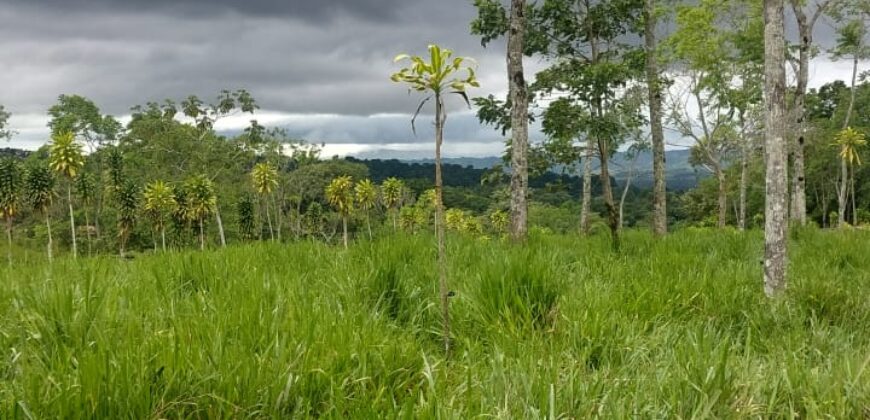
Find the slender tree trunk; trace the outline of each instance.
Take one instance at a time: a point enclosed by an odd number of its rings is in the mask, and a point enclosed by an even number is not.
[[[626,180],[625,185],[622,192],[619,205],[619,226],[621,230],[624,226],[624,204],[630,187],[634,172],[637,156],[637,154],[632,160]]]
[[[77,257],[77,248],[76,233],[74,215],[73,209],[73,205],[71,193],[71,185],[72,181],[71,179],[67,186],[67,194],[71,227],[72,250],[73,258],[76,259]]]
[[[766,103],[765,124],[766,185],[764,277],[764,288],[766,295],[770,297],[780,294],[786,288],[787,248],[787,207],[788,183],[786,167],[785,110],[785,68],[783,0],[764,0],[765,78],[765,99]]]
[[[508,35],[507,60],[507,68],[509,83],[510,99],[512,103],[511,114],[512,141],[511,166],[511,237],[516,241],[524,241],[527,235],[528,198],[528,168],[527,164],[528,144],[528,100],[526,83],[524,78],[523,63],[523,52],[525,25],[525,18],[524,14],[525,0],[512,0],[511,6],[510,29]]]
[[[806,107],[805,103],[808,80],[810,49],[812,41],[812,29],[807,27],[806,16],[801,13],[797,15],[800,36],[799,65],[798,63],[797,85],[794,95],[794,101],[798,134],[794,146],[791,211],[791,219],[801,225],[806,224],[806,204],[804,148],[807,129],[805,121],[806,115]]]
[[[443,201],[443,192],[441,147],[443,140],[443,129],[446,118],[443,108],[442,97],[436,93],[435,98],[436,135],[435,158],[436,221],[438,221],[436,228],[438,259],[439,290],[443,322],[443,342],[446,354],[449,355],[451,346],[450,333],[449,300],[449,292],[447,282],[447,264],[445,244],[445,225]]]
[[[582,198],[581,203],[580,228],[582,234],[588,235],[590,230],[590,224],[589,217],[591,210],[592,180],[592,169],[593,147],[591,142],[587,141],[586,149],[583,164]]]
[[[51,230],[50,215],[46,210],[45,214],[47,231],[47,252],[49,263],[51,263],[53,259],[53,243]]]
[[[282,213],[281,208],[277,203],[277,201],[273,194],[272,199],[272,205],[275,209],[276,219],[276,233],[277,241],[280,242],[282,241],[281,233],[282,221],[283,217]]]
[[[727,222],[727,189],[726,176],[724,170],[716,166],[715,173],[718,183],[718,198],[717,205],[718,209],[717,226],[720,229],[725,229]]]
[[[662,122],[662,99],[657,56],[657,42],[655,32],[657,24],[655,13],[655,0],[645,0],[644,9],[644,19],[645,25],[644,32],[646,56],[646,73],[649,95],[649,107],[651,136],[653,160],[653,179],[654,177],[652,227],[654,235],[661,236],[667,233],[667,221],[664,136]]]
[[[88,257],[92,256],[92,243],[91,226],[89,218],[89,213],[87,203],[84,206],[84,213],[86,224],[86,235],[87,243]]]
[[[847,203],[848,201],[848,165],[845,158],[841,158],[840,167],[841,172],[840,177],[838,196],[838,226],[845,227]]]
[[[373,238],[372,229],[371,227],[369,210],[367,210],[366,213],[366,222],[369,238],[370,242]]]
[[[219,208],[219,205],[215,205],[215,213],[218,229],[221,247],[226,247],[226,239]]]
[[[165,254],[166,250],[166,241],[165,230],[165,226],[161,224],[160,228],[161,234],[161,238],[162,250]]]
[[[602,138],[598,140],[601,165],[600,176],[600,181],[603,187],[603,193],[605,205],[608,213],[608,224],[611,230],[612,246],[613,250],[618,252],[620,248],[619,227],[619,219],[618,210],[615,204],[610,180],[608,164],[609,156],[608,142]]]
[[[275,239],[275,237],[271,219],[269,205],[268,207],[268,203],[262,202],[261,204],[261,208],[264,208],[265,212],[270,235],[270,239],[273,243]]]
[[[747,197],[747,191],[749,175],[749,163],[750,157],[748,141],[744,138],[741,150],[741,171],[739,189],[738,227],[741,231],[746,229]]]
[[[852,164],[850,174],[850,190],[851,200],[852,222],[854,226],[858,226],[858,218],[856,205],[855,186],[855,168]]]
[[[345,249],[348,249],[348,237],[347,220],[347,216],[343,214],[342,218],[343,238],[343,242]]]
[[[205,249],[205,245],[204,232],[203,221],[201,217],[198,219],[199,229],[200,249],[203,250]]]
[[[5,218],[6,226],[6,233],[8,246],[7,253],[8,263],[11,267],[12,263],[12,249],[13,245],[12,238],[12,218],[8,214]]]

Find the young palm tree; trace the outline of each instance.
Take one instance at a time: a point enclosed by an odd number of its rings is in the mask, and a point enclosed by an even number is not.
[[[0,216],[4,219],[6,226],[6,233],[8,246],[7,255],[9,265],[12,265],[12,227],[13,219],[18,213],[22,185],[21,168],[17,161],[12,158],[6,158],[0,161]]]
[[[853,203],[853,224],[857,223],[857,216],[855,213],[854,198],[854,168],[856,164],[860,167],[861,161],[858,149],[867,144],[864,134],[850,127],[848,127],[837,134],[834,145],[840,148],[839,155],[841,159],[841,166],[846,169],[842,178],[841,191],[845,191],[845,185],[850,182],[852,190],[851,192]],[[840,207],[841,214],[839,218],[841,226],[845,226],[845,212],[846,206],[842,203]],[[848,197],[843,196],[842,202],[845,203]]]
[[[326,188],[325,193],[328,202],[338,211],[342,218],[343,236],[343,242],[346,249],[348,248],[348,234],[347,225],[348,219],[354,208],[353,181],[351,176],[341,176],[332,180]]]
[[[184,213],[186,218],[189,222],[196,222],[198,226],[199,232],[200,247],[203,251],[205,247],[204,226],[204,220],[213,214],[217,205],[217,199],[213,184],[210,179],[202,175],[198,175],[186,180],[184,187],[186,192]]]
[[[86,172],[82,172],[75,178],[75,186],[77,194],[81,201],[84,207],[84,212],[86,227],[88,254],[90,256],[92,252],[91,230],[89,210],[92,206],[94,199],[96,196],[96,183],[92,174]]]
[[[131,181],[125,180],[121,185],[116,192],[116,199],[118,210],[118,228],[119,250],[121,256],[125,256],[126,245],[135,226],[137,213],[139,208],[141,191],[138,186]]]
[[[166,252],[166,241],[165,228],[167,219],[175,210],[178,204],[175,198],[175,193],[172,187],[160,180],[150,183],[146,186],[143,194],[144,198],[144,208],[145,212],[152,221],[155,230],[159,231],[161,237],[162,251]],[[155,240],[154,248],[157,248]]]
[[[271,195],[274,189],[278,184],[277,170],[271,165],[267,163],[258,163],[253,167],[251,174],[252,182],[255,190],[266,202]],[[268,203],[260,206],[265,208],[266,217],[270,234],[270,238],[273,242],[275,239]]]
[[[356,203],[360,209],[364,212],[366,218],[366,222],[368,230],[369,238],[371,240],[373,236],[370,221],[370,210],[375,206],[377,199],[377,189],[374,183],[368,179],[364,179],[356,184],[355,189],[355,195]]]
[[[397,214],[399,205],[400,205],[405,188],[403,181],[394,177],[390,177],[383,181],[381,188],[381,197],[384,205],[392,215],[394,230],[398,228],[397,221]]]
[[[72,248],[73,258],[77,258],[77,251],[76,232],[74,214],[72,196],[72,183],[81,169],[84,165],[84,156],[81,144],[76,141],[75,135],[71,131],[53,136],[50,148],[50,155],[49,160],[51,169],[67,179],[67,198],[68,202],[71,227]]]
[[[53,245],[49,210],[52,204],[54,194],[55,180],[52,172],[48,167],[40,165],[36,165],[29,168],[26,172],[25,184],[26,194],[33,208],[43,215],[45,219],[47,231],[47,253],[49,262],[51,262],[53,255],[52,251]]]
[[[479,86],[472,67],[465,67],[464,64],[468,59],[461,57],[452,58],[453,52],[448,49],[443,49],[436,45],[428,45],[429,55],[428,60],[418,56],[398,55],[394,61],[410,60],[411,65],[390,76],[392,81],[407,83],[413,90],[430,94],[418,105],[418,112],[428,99],[434,99],[435,105],[435,172],[436,204],[436,233],[438,245],[438,260],[440,296],[444,326],[444,342],[445,350],[449,355],[450,343],[450,328],[448,304],[448,291],[446,273],[446,260],[444,223],[443,188],[441,164],[441,148],[443,140],[443,130],[446,119],[444,108],[444,95],[454,93],[463,97],[467,103],[466,88]],[[466,77],[455,77],[458,72],[467,72]]]
[[[246,194],[241,197],[236,206],[239,228],[240,232],[244,238],[251,239],[253,236],[255,220],[254,213],[254,203],[250,194]]]

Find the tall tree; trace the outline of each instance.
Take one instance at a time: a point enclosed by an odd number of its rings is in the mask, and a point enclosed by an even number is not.
[[[766,295],[770,297],[777,295],[785,289],[786,285],[788,210],[788,193],[785,124],[786,111],[785,100],[785,89],[786,81],[785,66],[784,11],[783,0],[764,0],[765,89],[764,87],[766,108],[765,119],[765,183],[766,189],[765,214],[764,288]]]
[[[272,194],[274,190],[278,185],[278,176],[276,168],[268,163],[263,162],[255,165],[251,172],[251,177],[254,188],[261,199],[261,208],[265,208],[266,218],[268,225],[271,240],[274,242],[275,238],[269,206],[269,198],[273,198]]]
[[[79,172],[84,165],[84,158],[81,145],[76,140],[75,135],[71,132],[57,134],[53,136],[50,151],[50,167],[57,173],[66,179],[67,195],[69,210],[73,259],[77,258],[77,250],[76,231],[72,193],[73,182]]]
[[[662,96],[661,77],[657,58],[658,54],[657,40],[656,36],[657,22],[656,0],[644,0],[644,11],[643,9],[646,75],[648,91],[648,102],[651,140],[653,159],[653,203],[652,230],[655,235],[660,236],[667,234],[667,200],[665,166],[665,158],[664,137],[662,121],[663,117],[662,106],[663,101]]]
[[[12,263],[12,237],[13,219],[18,213],[20,205],[22,182],[21,169],[19,164],[14,158],[8,157],[0,160],[0,216],[4,219],[5,223],[8,249],[7,250],[7,258],[10,266]]]
[[[175,197],[175,192],[172,186],[160,180],[156,180],[146,185],[143,195],[145,212],[152,222],[155,230],[159,232],[161,239],[162,250],[166,252],[166,242],[165,227],[167,219],[175,210],[178,204]],[[157,249],[155,240],[155,250]]]
[[[391,177],[384,180],[381,186],[381,198],[383,203],[387,210],[391,215],[394,230],[398,228],[397,223],[398,213],[398,209],[401,203],[402,198],[404,194],[405,186],[403,181],[394,177]]]
[[[348,247],[348,220],[354,208],[354,185],[351,176],[341,176],[332,180],[325,190],[325,195],[328,201],[338,212],[341,216],[342,220],[343,236],[343,243],[346,250]]]
[[[510,209],[511,213],[510,228],[512,239],[519,241],[523,240],[527,237],[528,202],[528,151],[529,147],[528,130],[528,93],[524,75],[523,62],[525,27],[525,0],[512,0],[511,4],[507,51],[507,70],[509,82],[509,98],[512,104],[511,109],[511,194]]]
[[[39,212],[45,219],[47,234],[47,242],[46,246],[48,259],[51,263],[53,256],[53,245],[49,210],[53,201],[55,181],[52,171],[46,166],[35,164],[27,169],[26,173],[25,184],[26,194],[33,208]]]
[[[118,214],[118,229],[119,251],[120,256],[125,256],[126,248],[129,238],[135,227],[140,203],[140,189],[134,182],[128,179],[124,181],[116,192],[116,203]]]
[[[185,196],[184,201],[184,214],[186,219],[190,222],[196,222],[198,228],[200,247],[201,251],[205,249],[205,238],[204,227],[205,219],[211,216],[216,211],[217,199],[213,183],[209,178],[204,175],[197,175],[188,179],[184,185]]]
[[[854,13],[854,17],[848,19],[838,30],[837,44],[832,57],[836,59],[847,57],[852,60],[852,71],[849,100],[843,124],[843,130],[849,128],[854,110],[856,95],[856,85],[859,61],[870,56],[870,52],[864,39],[867,33],[863,13],[870,14],[870,6],[865,6],[868,10],[852,7],[845,7],[850,16]],[[849,176],[848,163],[845,159],[841,159],[841,175],[838,194],[838,202],[839,206],[838,221],[840,225],[845,225],[845,216],[847,209]]]
[[[428,46],[429,54],[428,59],[418,56],[410,56],[403,54],[396,57],[395,62],[407,60],[411,62],[410,66],[402,69],[391,76],[391,81],[407,83],[411,89],[430,95],[420,102],[417,113],[429,99],[434,99],[435,105],[435,184],[437,205],[436,206],[436,232],[438,247],[439,288],[444,329],[443,339],[446,353],[450,352],[449,292],[447,284],[443,194],[441,147],[443,142],[443,130],[447,115],[444,109],[444,95],[451,93],[459,94],[467,103],[466,89],[470,87],[479,87],[473,68],[465,66],[466,58],[460,57],[452,58],[453,52],[433,44]],[[466,72],[466,77],[457,77],[458,72]]]
[[[359,209],[363,211],[365,215],[369,239],[371,240],[373,236],[372,233],[370,217],[370,213],[377,201],[377,188],[373,182],[369,179],[363,179],[357,183],[354,190],[356,203]]]
[[[793,110],[798,133],[795,137],[793,163],[791,205],[790,217],[801,225],[806,224],[806,199],[805,148],[807,129],[806,97],[808,84],[810,59],[814,53],[813,49],[814,31],[815,24],[833,0],[789,0],[797,25],[799,40],[799,49],[796,73],[797,83],[793,99]],[[810,8],[814,3],[815,9],[811,11]]]
[[[89,257],[92,253],[92,229],[90,217],[90,211],[97,196],[97,190],[95,178],[91,173],[83,171],[79,173],[75,180],[75,185],[76,193],[84,207],[84,213],[88,252]]]

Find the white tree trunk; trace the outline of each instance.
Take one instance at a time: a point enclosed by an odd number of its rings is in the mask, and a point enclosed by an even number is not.
[[[512,147],[511,152],[511,199],[510,203],[511,217],[511,235],[514,240],[521,241],[527,237],[528,198],[528,168],[527,164],[528,144],[528,100],[526,83],[524,78],[523,63],[523,50],[525,26],[525,19],[524,14],[525,0],[512,0],[511,5],[510,28],[508,35],[507,64],[510,98],[512,103],[511,114]]]

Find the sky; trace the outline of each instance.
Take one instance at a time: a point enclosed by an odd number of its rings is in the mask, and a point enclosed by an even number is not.
[[[482,47],[478,37],[469,34],[469,22],[477,15],[471,0],[0,0],[0,102],[12,113],[11,126],[19,133],[7,146],[34,149],[47,142],[46,111],[61,94],[79,94],[94,100],[105,112],[124,120],[132,106],[150,101],[179,100],[193,94],[205,99],[216,97],[221,89],[247,89],[262,107],[255,117],[263,125],[285,127],[291,135],[316,143],[325,143],[324,155],[409,156],[430,156],[433,148],[430,118],[421,116],[416,137],[411,131],[410,118],[421,97],[389,81],[389,75],[400,67],[391,61],[398,53],[424,54],[427,44],[434,42],[476,59],[481,87],[471,92],[472,96],[504,95],[507,90],[503,41]],[[449,114],[445,136],[445,156],[492,156],[502,154],[503,135],[481,124],[459,98],[448,104]],[[848,79],[851,69],[848,62],[834,62],[822,56],[814,61],[810,74],[811,88],[836,79]],[[217,124],[220,130],[237,130],[247,125],[250,116],[229,118]],[[816,39],[824,45],[832,39],[829,22],[821,21]],[[544,63],[534,58],[525,60],[528,74],[544,67]],[[539,127],[532,127],[531,137],[540,137]]]

